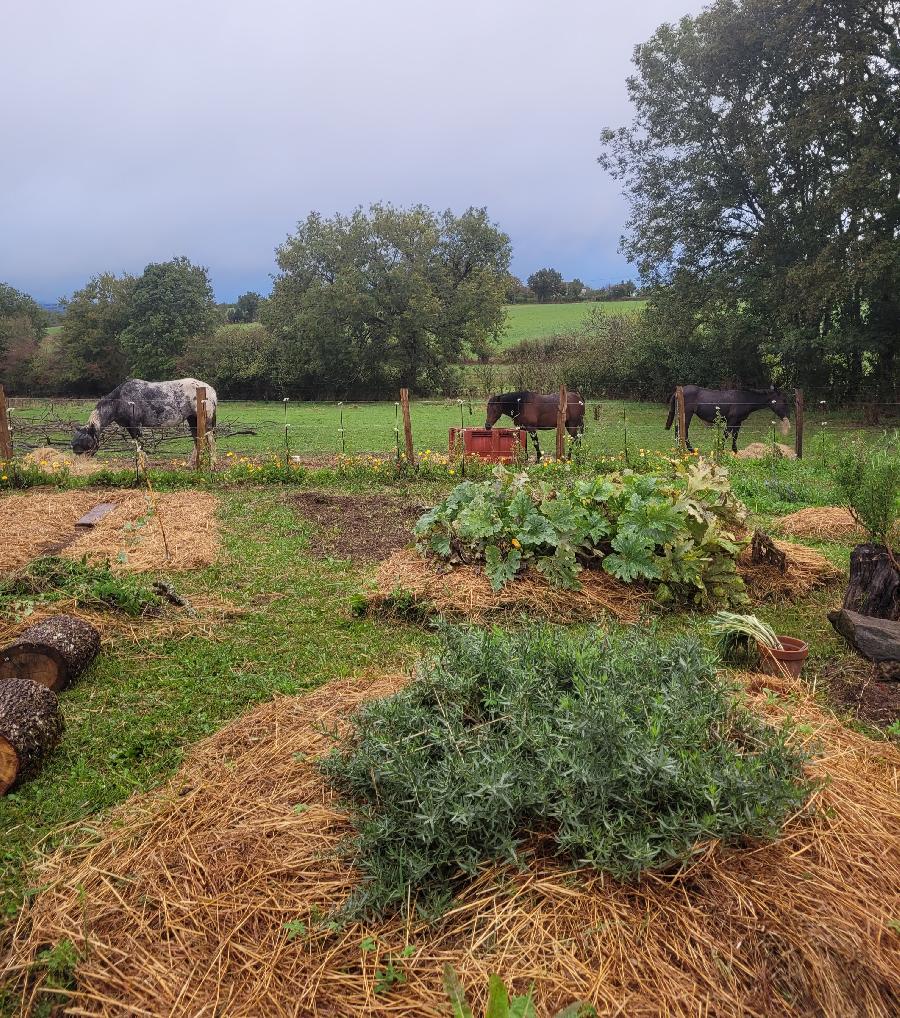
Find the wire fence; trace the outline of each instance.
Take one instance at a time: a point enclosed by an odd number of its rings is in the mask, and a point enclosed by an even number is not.
[[[382,457],[400,456],[405,448],[401,403],[397,399],[341,402],[281,401],[219,401],[214,432],[218,458],[288,456],[302,459],[368,455]],[[651,451],[670,451],[676,447],[676,428],[665,429],[669,408],[667,404],[619,400],[586,400],[584,449],[598,455],[622,455],[626,460]],[[803,451],[807,458],[818,456],[825,460],[847,441],[889,439],[900,423],[900,405],[890,403],[858,405],[831,410],[826,401],[805,400]],[[18,456],[43,447],[69,449],[75,428],[85,423],[96,403],[95,399],[15,399],[8,399],[8,414],[14,454]],[[410,402],[413,447],[417,455],[448,454],[451,429],[485,426],[486,402],[473,399],[422,399]],[[187,424],[175,428],[144,428],[139,442],[154,461],[185,462],[194,447]],[[792,405],[790,434],[782,434],[782,423],[767,407],[751,413],[739,430],[738,449],[754,443],[795,447],[794,409]],[[98,457],[114,460],[134,454],[134,443],[126,432],[114,425],[102,434]],[[694,418],[689,427],[690,443],[702,452],[712,452],[723,445],[722,431]],[[543,452],[552,454],[555,444],[552,430],[539,432]],[[501,418],[496,427],[513,427],[512,420]]]

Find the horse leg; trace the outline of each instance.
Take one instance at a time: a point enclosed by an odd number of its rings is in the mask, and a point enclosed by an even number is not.
[[[692,453],[695,451],[694,447],[690,444],[689,435],[689,427],[693,414],[693,410],[685,413],[685,434],[684,438],[685,442],[685,446],[688,452]]]
[[[536,462],[540,462],[542,457],[540,448],[539,441],[536,429],[529,429],[529,432],[532,438],[535,447],[536,453]]]
[[[726,428],[725,431],[726,437],[730,431],[732,441],[732,451],[737,454],[737,438],[741,427],[741,423],[737,423]]]

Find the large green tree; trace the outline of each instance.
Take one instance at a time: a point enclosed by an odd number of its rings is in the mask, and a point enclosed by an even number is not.
[[[65,302],[65,315],[54,353],[52,370],[62,390],[88,394],[105,392],[119,384],[128,374],[128,360],[122,345],[121,335],[129,325],[131,301],[136,282],[134,277],[106,272],[95,276]]]
[[[26,393],[34,384],[32,361],[46,329],[46,318],[43,311],[33,298],[5,283],[0,283],[0,379],[9,392]]]
[[[900,305],[900,33],[897,2],[872,0],[719,0],[697,16],[664,26],[634,52],[635,73],[627,83],[636,114],[631,127],[605,131],[602,164],[623,183],[631,211],[622,249],[638,266],[644,280],[654,285],[661,318],[684,339],[694,334],[713,335],[734,352],[747,382],[772,372],[781,380],[851,395],[876,386],[883,398],[896,399]]]
[[[552,268],[543,268],[533,273],[528,277],[527,284],[539,302],[546,302],[565,295],[566,291],[566,284],[560,272]]]
[[[437,389],[445,382],[449,366],[468,352],[481,353],[505,325],[504,298],[510,254],[509,238],[490,222],[485,209],[470,209],[458,216],[448,211],[438,214],[420,205],[405,210],[377,203],[367,210],[358,207],[351,215],[327,219],[313,212],[277,251],[279,274],[261,317],[275,339],[283,382],[293,390],[381,394],[399,385],[420,391]]]
[[[258,292],[249,291],[238,297],[235,305],[228,314],[228,323],[239,324],[249,324],[257,321],[260,306],[263,300]]]
[[[128,323],[121,335],[121,342],[132,373],[154,381],[173,377],[178,359],[183,353],[188,339],[211,329],[216,321],[216,307],[207,269],[193,264],[185,257],[178,257],[166,262],[149,264],[134,283],[128,306]]]

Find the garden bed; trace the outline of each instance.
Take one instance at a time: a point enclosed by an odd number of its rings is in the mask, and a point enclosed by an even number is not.
[[[351,829],[333,791],[314,762],[334,745],[328,727],[344,728],[347,716],[365,700],[399,690],[405,679],[392,675],[339,681],[304,697],[281,698],[258,708],[193,749],[185,766],[166,787],[121,806],[78,847],[56,853],[34,882],[43,888],[23,914],[4,976],[26,981],[26,1012],[41,996],[40,976],[51,950],[57,985],[72,981],[66,1005],[83,1014],[291,1014],[438,1016],[449,1012],[440,974],[451,963],[482,1009],[489,972],[498,972],[521,993],[533,984],[539,1013],[585,998],[603,1015],[649,1016],[706,1013],[713,1000],[717,1016],[888,1015],[899,1006],[900,940],[892,929],[900,870],[900,839],[896,824],[896,788],[900,751],[844,727],[797,684],[754,674],[742,677],[751,710],[777,724],[789,716],[803,725],[797,736],[821,752],[810,772],[829,779],[815,794],[814,809],[791,818],[780,841],[737,851],[713,845],[679,873],[648,874],[632,885],[553,859],[537,837],[526,851],[527,866],[485,865],[438,925],[397,917],[379,923],[336,922],[328,914],[348,896],[360,876],[337,849]]]
[[[795,543],[777,540],[772,543],[785,556],[786,567],[783,571],[770,562],[753,563],[751,548],[746,548],[738,558],[738,571],[744,582],[751,599],[758,601],[777,599],[794,599],[804,596],[812,590],[842,578],[844,574],[819,552]]]
[[[54,552],[74,559],[108,560],[114,568],[135,571],[180,571],[207,565],[216,560],[220,546],[216,497],[208,492],[186,491],[161,493],[151,496],[144,492],[129,490],[51,491],[36,488],[23,492],[13,492],[0,498],[0,531],[6,536],[0,550],[0,572],[11,572],[40,555]],[[115,503],[115,508],[91,527],[77,534],[74,523],[89,510],[102,503]]]
[[[308,491],[294,496],[292,503],[303,517],[315,524],[316,528],[310,538],[310,552],[320,558],[350,559],[355,562],[368,563],[380,561],[413,541],[412,526],[427,508],[410,500],[378,494],[351,495]]]
[[[481,566],[461,565],[450,568],[433,558],[425,558],[411,548],[396,552],[383,562],[376,575],[376,589],[367,602],[372,609],[388,613],[435,614],[479,623],[499,616],[526,613],[559,622],[595,621],[611,616],[626,624],[638,622],[642,609],[654,604],[652,591],[639,584],[626,584],[600,570],[584,570],[579,575],[579,589],[571,590],[551,585],[537,570],[529,569],[502,588],[494,590]]]
[[[860,543],[865,539],[865,531],[855,519],[848,509],[840,507],[809,507],[776,519],[775,526],[784,535],[817,540]]]

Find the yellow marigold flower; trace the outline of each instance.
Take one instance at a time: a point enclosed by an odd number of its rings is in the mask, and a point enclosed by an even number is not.
[[[3,474],[1,478],[0,476],[0,480],[6,481],[8,478],[6,474]]]
[[[513,538],[511,542],[514,547],[517,548],[521,548],[521,543],[515,538]]]
[[[455,470],[451,468],[450,470],[449,468],[449,473],[450,475],[454,475],[455,474]]]

